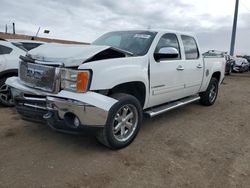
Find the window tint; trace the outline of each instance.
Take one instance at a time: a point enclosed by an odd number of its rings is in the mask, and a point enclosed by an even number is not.
[[[11,48],[4,46],[0,45],[0,53],[1,55],[6,54],[10,54],[12,52],[12,48]]]
[[[164,35],[163,35],[161,39],[160,39],[158,43],[155,51],[156,53],[159,52],[160,49],[164,47],[172,47],[178,50],[179,54],[179,56],[176,58],[174,59],[179,59],[181,58],[180,55],[180,49],[178,40],[176,35],[174,34],[166,34]]]
[[[127,51],[133,53],[134,56],[140,56],[145,55],[148,51],[150,47],[153,40],[157,33],[156,32],[144,31],[138,31],[134,30],[136,31],[119,31],[107,33],[102,36],[96,40],[91,44],[96,45],[105,45],[121,49],[122,50]]]
[[[197,45],[195,39],[189,36],[182,35],[181,37],[183,42],[184,48],[186,59],[198,59],[199,57],[199,53]]]
[[[113,35],[115,36],[111,36],[105,40],[105,44],[109,45],[107,46],[119,47],[121,42],[121,36],[117,36]]]

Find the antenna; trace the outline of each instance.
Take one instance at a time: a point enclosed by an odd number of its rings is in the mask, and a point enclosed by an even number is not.
[[[37,37],[40,30],[40,26],[37,31],[36,36]]]

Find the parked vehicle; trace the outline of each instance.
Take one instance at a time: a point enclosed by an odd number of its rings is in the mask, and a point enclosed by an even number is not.
[[[7,40],[11,42],[15,45],[18,46],[22,45],[24,49],[25,48],[28,52],[29,51],[40,46],[41,45],[45,44],[45,42],[39,41],[29,40],[13,39],[9,39]]]
[[[247,59],[247,60],[250,64],[250,56],[245,55],[245,56],[242,57],[246,59]],[[249,65],[249,69],[250,71],[250,67]]]
[[[219,57],[223,58],[224,57],[226,62],[225,69],[225,75],[230,75],[232,72],[234,64],[235,61],[233,56],[228,55],[227,52],[215,50],[211,50],[203,54],[204,55],[207,57]]]
[[[227,75],[231,75],[231,73],[232,73],[235,62],[234,58],[232,56],[228,55],[226,55],[225,58],[226,58],[226,62],[225,73]]]
[[[235,58],[235,60],[233,70],[235,72],[241,73],[246,72],[249,70],[249,62],[244,58]]]
[[[5,106],[13,106],[14,104],[10,88],[5,83],[6,79],[13,76],[17,76],[18,75],[18,71],[19,63],[18,65],[20,55],[25,55],[26,51],[20,48],[15,46],[11,43],[6,41],[0,41],[0,104],[4,105]]]
[[[170,110],[198,100],[202,105],[209,106],[214,104],[216,100],[219,86],[224,77],[225,67],[225,57],[218,57],[202,56],[200,52],[196,38],[189,34],[170,31],[118,31],[105,34],[90,45],[76,45],[46,44],[29,52],[21,58],[19,77],[9,78],[6,82],[12,89],[17,110],[23,117],[33,120],[43,119],[54,129],[64,132],[78,132],[87,127],[98,127],[96,135],[98,140],[103,144],[114,149],[122,148],[130,144],[134,139],[139,131],[142,120],[143,114],[153,117]]]

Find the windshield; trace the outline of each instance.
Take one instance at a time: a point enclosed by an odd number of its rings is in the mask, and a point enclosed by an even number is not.
[[[109,46],[133,53],[134,56],[141,56],[145,55],[148,51],[153,40],[156,34],[156,32],[144,31],[119,31],[115,32],[111,32],[103,35],[92,43],[94,45],[104,45]]]

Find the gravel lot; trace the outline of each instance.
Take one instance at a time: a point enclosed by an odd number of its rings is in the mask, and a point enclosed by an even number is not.
[[[220,89],[219,96],[215,105],[211,107],[204,107],[196,103],[175,110],[152,119],[146,119],[136,140],[127,148],[117,151],[112,151],[97,143],[94,137],[90,135],[80,136],[65,135],[53,131],[45,125],[27,122],[19,118],[14,109],[0,107],[0,187],[86,187],[209,187],[227,188],[232,187],[249,187],[250,183],[250,93],[250,74],[235,74],[226,78]]]

